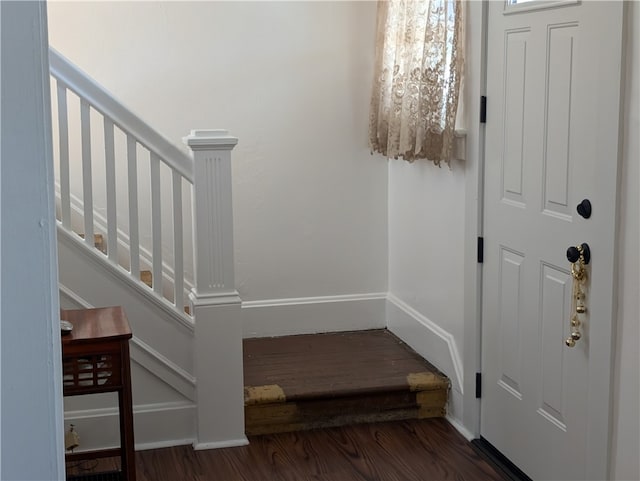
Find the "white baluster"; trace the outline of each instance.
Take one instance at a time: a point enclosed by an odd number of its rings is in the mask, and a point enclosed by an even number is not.
[[[112,261],[117,263],[117,216],[116,193],[115,153],[114,140],[114,123],[108,118],[104,116],[105,167],[106,175],[107,224],[107,246],[108,258]]]
[[[60,163],[60,182],[61,204],[61,220],[64,227],[69,230],[71,229],[71,214],[70,191],[69,149],[68,124],[67,97],[67,89],[65,84],[61,81],[57,79],[58,120]]]
[[[127,138],[128,178],[129,208],[129,240],[130,262],[130,273],[135,279],[140,279],[139,236],[138,188],[137,173],[137,153],[136,149],[137,145],[136,139],[128,133]]]
[[[95,243],[94,237],[93,214],[92,170],[91,149],[90,105],[82,98],[80,107],[81,111],[81,134],[82,156],[83,192],[84,222],[84,227],[85,243],[93,248]]]
[[[173,201],[174,253],[174,302],[176,307],[180,309],[184,309],[184,302],[183,293],[184,289],[183,240],[183,217],[182,194],[182,177],[177,171],[173,170],[173,174],[172,178],[173,184]]]
[[[193,207],[195,286],[189,296],[195,324],[194,341],[194,360],[197,382],[197,428],[195,449],[205,449],[227,445],[241,445],[247,442],[244,433],[241,302],[234,285],[233,221],[231,180],[231,152],[238,140],[224,131],[198,130],[184,139],[193,152],[194,166]]]
[[[161,198],[160,175],[160,158],[154,153],[150,152],[151,193],[152,215],[152,269],[153,289],[158,295],[162,295],[162,249],[161,226],[162,219],[161,216]]]

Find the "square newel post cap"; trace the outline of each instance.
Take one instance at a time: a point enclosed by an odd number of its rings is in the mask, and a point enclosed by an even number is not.
[[[191,130],[190,135],[183,138],[183,142],[193,150],[232,150],[239,140],[235,137],[230,135],[227,130],[213,129],[197,129]]]

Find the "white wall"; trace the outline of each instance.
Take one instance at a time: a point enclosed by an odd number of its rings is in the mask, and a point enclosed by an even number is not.
[[[640,244],[639,240],[640,220],[640,201],[639,196],[640,174],[640,154],[638,133],[640,129],[640,99],[639,95],[640,75],[640,5],[636,2],[627,2],[626,23],[627,21],[625,95],[623,104],[624,114],[624,126],[623,157],[621,169],[618,260],[619,269],[618,280],[618,318],[615,354],[613,434],[611,480],[640,480],[640,461],[638,455],[640,451],[640,377],[639,372],[640,360],[638,346],[640,334],[638,313],[640,309],[638,294],[640,290]]]
[[[50,44],[103,84],[136,113],[176,143],[193,128],[225,128],[241,139],[233,154],[236,266],[236,284],[244,301],[376,293],[387,291],[387,167],[385,159],[371,156],[367,146],[368,109],[374,48],[375,6],[374,2],[92,2],[50,3]]]
[[[426,162],[417,162],[410,164],[401,160],[391,160],[389,164],[389,291],[440,325],[446,325],[449,332],[453,334],[458,344],[462,345],[464,337],[463,310],[464,293],[461,288],[464,266],[464,188],[465,182],[464,165],[458,162],[452,163],[452,168],[438,167]]]
[[[469,204],[466,196],[469,177],[477,176],[479,157],[478,114],[480,90],[480,61],[482,37],[482,2],[466,3],[466,62],[463,95],[464,110],[460,111],[456,126],[467,130],[465,161],[453,161],[450,167],[436,167],[430,162],[420,161],[410,164],[402,160],[390,160],[388,197],[389,219],[389,295],[387,314],[389,328],[453,379],[449,414],[459,421],[463,418],[462,391],[471,375],[464,372],[463,357],[466,335],[473,344],[476,334],[464,321],[468,315],[465,306],[472,294],[465,292],[465,281],[474,274],[464,276],[468,265],[475,266],[475,238],[472,246],[467,245],[469,221],[466,217]],[[472,425],[466,427],[473,431]]]
[[[45,4],[40,2],[1,2],[1,58],[2,80],[1,172],[2,182],[1,210],[2,222],[1,253],[2,270],[1,339],[1,410],[2,428],[1,437],[2,479],[21,480],[43,480],[64,479],[60,332],[57,292],[57,267],[53,205],[53,180],[48,81],[48,54]]]

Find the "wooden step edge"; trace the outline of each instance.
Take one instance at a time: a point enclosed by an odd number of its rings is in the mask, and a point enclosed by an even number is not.
[[[422,419],[445,416],[449,393],[448,389],[417,391],[408,390],[371,393],[360,395],[300,401],[282,400],[284,393],[278,394],[278,386],[269,386],[269,389],[255,390],[254,404],[245,405],[245,430],[248,435],[255,435],[304,430],[345,425],[411,419]],[[259,403],[278,396],[277,402]],[[248,390],[246,396],[251,397],[252,391]]]
[[[392,392],[340,398],[306,401],[247,405],[244,409],[245,415],[245,422],[249,425],[271,424],[307,420],[322,417],[340,416],[346,414],[358,414],[368,412],[382,412],[400,409],[421,409],[428,410],[445,408],[448,400],[448,391],[441,390],[437,391],[409,392]]]
[[[144,270],[140,271],[140,280],[144,283],[149,287],[152,288],[153,286],[153,279],[152,272],[148,270]]]
[[[429,371],[423,371],[425,372],[411,373],[407,375],[407,382],[411,391],[425,391],[445,389],[448,390],[451,386],[450,380],[445,376],[441,374]]]
[[[404,411],[413,413],[413,417],[441,412],[446,405],[446,395],[432,401],[424,405],[417,403],[415,396],[411,398],[387,399],[355,398],[349,403],[334,403],[330,401],[320,402],[308,402],[260,405],[246,406],[244,410],[245,414],[245,425],[255,427],[265,425],[270,425],[312,422],[319,419],[330,419],[348,416],[377,415],[381,416],[385,413]]]
[[[276,384],[271,385],[255,386],[246,386],[244,389],[244,402],[245,406],[263,404],[282,403],[286,402],[286,397],[284,392],[280,386]]]
[[[443,417],[447,414],[445,408],[418,408],[414,407],[376,412],[366,412],[362,413],[341,415],[311,420],[286,422],[270,424],[250,425],[245,425],[245,433],[250,436],[299,431],[314,429],[344,426],[348,425],[406,420],[411,419],[423,419],[439,417]]]
[[[282,403],[292,401],[301,402],[311,400],[342,398],[389,392],[399,392],[408,391],[413,392],[448,391],[451,384],[448,378],[440,374],[429,371],[407,374],[406,383],[355,389],[344,389],[336,391],[310,391],[305,393],[287,396],[282,388],[278,384],[258,386],[246,386],[244,390],[245,396],[245,406],[260,404]]]
[[[94,234],[94,247],[95,247],[99,250],[104,253],[106,253],[106,246],[104,240],[104,236],[101,234]],[[81,238],[85,239],[85,234],[81,233],[83,234],[78,234]]]

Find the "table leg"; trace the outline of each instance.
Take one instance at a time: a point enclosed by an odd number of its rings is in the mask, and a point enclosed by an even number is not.
[[[135,452],[133,429],[133,419],[132,398],[129,347],[128,342],[123,342],[122,351],[122,378],[123,388],[119,392],[120,429],[121,441],[121,454],[122,470],[125,481],[136,481]]]

